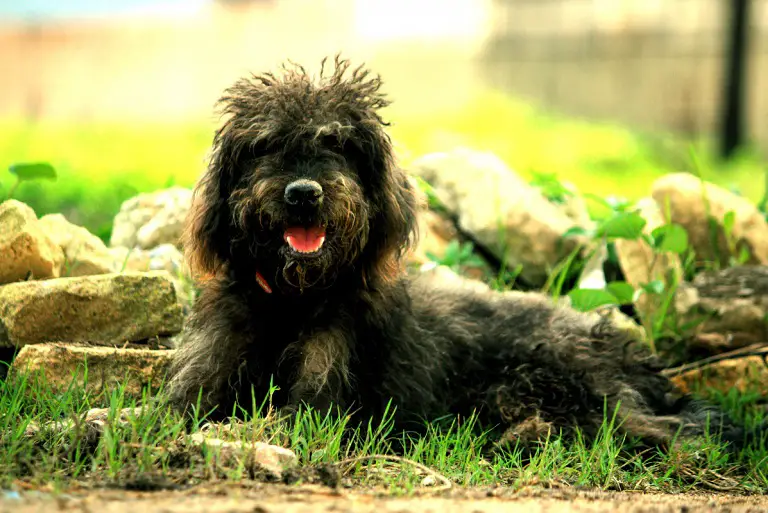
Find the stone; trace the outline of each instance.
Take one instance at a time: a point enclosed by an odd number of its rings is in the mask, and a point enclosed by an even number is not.
[[[178,299],[185,309],[185,313],[189,311],[197,294],[189,270],[182,253],[177,247],[171,244],[163,244],[149,250],[134,248],[129,249],[124,247],[109,248],[110,255],[116,263],[117,271],[136,271],[143,272],[161,270],[167,271],[172,278]]]
[[[607,320],[617,329],[631,338],[637,340],[647,340],[646,330],[630,317],[622,312],[614,305],[607,305],[585,313],[595,323],[602,321]],[[571,306],[569,296],[563,296],[558,304],[565,306]]]
[[[109,248],[109,252],[112,259],[120,262],[120,270],[129,271],[136,271],[143,272],[157,270],[165,270],[174,277],[178,277],[187,272],[183,255],[177,247],[171,244],[166,243],[147,250],[136,248],[129,249],[124,247]]]
[[[678,255],[674,253],[667,253],[655,254],[649,244],[642,240],[616,239],[614,245],[619,264],[626,282],[630,284],[637,289],[643,285],[659,279],[666,284],[677,283],[682,277],[682,265]],[[660,226],[667,224],[658,206],[652,198],[645,198],[638,201],[635,206],[638,214],[647,221],[643,230],[647,235]],[[641,294],[635,305],[640,316],[644,319],[650,319],[654,314],[659,303],[658,299],[646,294]]]
[[[677,304],[678,312],[686,324],[697,324],[690,344],[703,349],[708,349],[712,352],[721,352],[768,340],[768,266],[737,266],[718,271],[710,271],[701,273],[695,277],[689,286],[687,302]]]
[[[180,187],[173,187],[168,189],[138,195],[125,201],[115,218],[110,242],[110,246],[115,247],[121,246],[129,248],[138,247],[142,249],[149,249],[166,243],[180,247],[181,238],[184,222],[192,200],[192,190]]]
[[[562,209],[548,201],[537,188],[530,185],[510,169],[496,155],[460,148],[448,153],[430,154],[416,160],[412,166],[412,172],[430,184],[441,202],[452,216],[456,218],[459,230],[469,235],[511,269],[522,263],[521,279],[532,285],[542,285],[546,280],[550,270],[582,240],[578,237],[563,238],[564,233],[576,224]]]
[[[671,376],[672,381],[685,393],[692,393],[697,392],[703,388],[711,388],[727,394],[732,388],[742,392],[757,392],[763,395],[768,394],[768,368],[759,355],[716,362],[700,368],[694,369]]]
[[[608,258],[608,250],[606,244],[590,242],[587,247],[587,254],[590,255],[585,262],[582,272],[579,279],[579,288],[590,289],[603,289],[607,285],[607,281],[604,270],[604,265]]]
[[[116,263],[116,272],[132,271],[145,272],[150,270],[150,260],[148,252],[137,247],[130,248],[122,246],[109,247],[108,250],[112,258]]]
[[[71,434],[75,429],[80,429],[79,436],[83,437],[87,443],[96,443],[102,434],[111,416],[115,420],[115,424],[125,425],[131,422],[131,419],[141,417],[143,410],[142,406],[134,408],[124,408],[113,413],[110,408],[94,408],[87,411],[76,420],[71,418],[47,422],[42,424],[32,421],[27,424],[24,434],[25,437],[36,437],[43,433],[47,436],[56,436],[61,437]]]
[[[228,441],[217,438],[210,437],[205,433],[199,432],[188,436],[189,445],[213,453],[212,461],[215,465],[225,468],[238,468],[242,463],[249,472],[265,471],[278,479],[282,476],[283,472],[296,466],[298,461],[296,454],[291,450],[278,446],[261,442]]]
[[[451,221],[438,213],[430,210],[426,210],[418,215],[418,227],[419,237],[417,245],[410,252],[407,259],[408,263],[419,266],[432,261],[428,255],[431,254],[438,256],[444,255],[449,245],[452,240],[458,240],[459,235],[455,227]]]
[[[695,249],[698,259],[709,262],[717,261],[724,266],[729,264],[729,257],[737,258],[743,249],[748,252],[748,260],[744,263],[759,264],[768,264],[768,223],[763,215],[753,203],[746,199],[711,183],[703,182],[693,175],[686,173],[672,173],[664,176],[655,181],[652,187],[652,195],[662,212],[666,212],[668,203],[671,221],[683,226],[688,233],[691,246]],[[724,229],[724,218],[729,211],[736,215],[732,233],[734,249],[732,253],[729,248]],[[708,212],[716,225],[716,243],[712,242],[708,218]]]
[[[40,225],[47,235],[64,251],[65,261],[62,267],[61,276],[84,276],[111,273],[117,271],[117,263],[115,259],[110,253],[106,245],[101,239],[84,228],[71,223],[61,214],[50,214],[40,218]]]
[[[8,200],[0,204],[0,284],[15,282],[24,280],[29,276],[34,279],[43,279],[59,277],[64,260],[64,254],[61,248],[41,229],[36,215],[32,209],[24,203],[14,200]]]
[[[10,366],[10,377],[32,376],[40,372],[53,393],[64,394],[73,383],[85,391],[96,394],[103,392],[108,394],[119,386],[124,386],[126,399],[141,399],[143,390],[147,388],[154,393],[159,389],[168,371],[174,351],[165,349],[114,348],[56,343],[44,343],[23,346]],[[87,368],[87,382],[85,378],[85,368]]]
[[[432,283],[440,285],[445,285],[454,288],[464,288],[484,292],[490,290],[489,285],[479,280],[458,274],[458,273],[446,266],[431,262],[424,265],[419,269],[419,273],[416,278],[422,280],[428,280]]]
[[[584,198],[579,192],[575,185],[568,183],[563,184],[572,194],[566,195],[564,203],[556,206],[570,219],[577,225],[588,229],[595,225],[589,214],[587,204]]]
[[[0,346],[17,346],[47,342],[92,343],[98,345],[122,345],[127,342],[144,340],[151,337],[172,335],[180,332],[183,318],[182,307],[177,300],[173,284],[167,272],[154,271],[145,273],[104,274],[100,275],[14,283],[0,287]]]

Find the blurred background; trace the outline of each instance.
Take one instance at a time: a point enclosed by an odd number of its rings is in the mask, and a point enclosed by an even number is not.
[[[58,181],[26,183],[14,193],[41,215],[56,211],[106,239],[121,202],[137,193],[175,185],[191,186],[203,168],[217,118],[214,105],[222,90],[243,74],[271,70],[288,58],[316,70],[322,57],[340,52],[356,61],[363,61],[383,76],[386,90],[395,103],[385,112],[403,166],[424,154],[462,146],[495,153],[525,178],[551,173],[588,193],[636,198],[646,194],[653,179],[672,171],[692,171],[758,201],[764,195],[764,155],[768,143],[768,0],[109,0],[1,0],[0,7],[0,183],[2,198],[14,178],[4,170],[16,162],[49,162],[58,170]]]

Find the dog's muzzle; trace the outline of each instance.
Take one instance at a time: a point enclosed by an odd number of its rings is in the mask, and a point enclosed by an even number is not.
[[[288,208],[289,217],[284,233],[284,240],[293,252],[293,256],[300,255],[305,258],[319,255],[326,237],[325,226],[318,217],[323,199],[323,190],[320,184],[315,181],[305,179],[301,179],[292,182],[286,186],[284,193],[284,201]]]
[[[323,190],[320,184],[311,180],[301,179],[292,182],[287,185],[284,192],[284,199],[289,208],[301,211],[310,211],[315,210],[321,206],[323,198]]]

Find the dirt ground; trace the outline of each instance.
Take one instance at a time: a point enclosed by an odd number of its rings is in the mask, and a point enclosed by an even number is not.
[[[306,512],[369,513],[394,513],[427,512],[442,513],[465,512],[471,513],[564,512],[615,512],[628,513],[651,512],[655,513],[678,512],[684,513],[709,511],[734,513],[739,512],[768,512],[768,496],[733,496],[718,494],[667,495],[634,493],[608,493],[567,490],[525,490],[514,492],[502,490],[455,490],[437,495],[422,495],[399,498],[387,497],[377,493],[342,490],[334,491],[326,487],[304,486],[255,485],[251,486],[205,486],[183,491],[140,492],[115,490],[75,491],[55,496],[38,492],[0,493],[0,513],[33,513],[55,511],[93,513],[296,513]]]

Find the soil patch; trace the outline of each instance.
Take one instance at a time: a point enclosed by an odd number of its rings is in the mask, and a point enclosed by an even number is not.
[[[0,513],[36,513],[50,511],[117,513],[153,512],[172,513],[298,513],[318,511],[345,513],[369,513],[388,512],[395,513],[428,512],[440,513],[469,512],[473,513],[562,512],[614,512],[630,513],[651,512],[657,513],[718,511],[731,512],[768,512],[768,497],[715,494],[680,494],[674,495],[591,491],[526,489],[514,491],[502,488],[481,490],[473,489],[457,489],[435,496],[428,495],[393,497],[382,491],[331,490],[322,486],[290,486],[254,483],[246,485],[206,485],[185,490],[153,492],[118,490],[75,490],[57,495],[34,491],[0,495]]]

